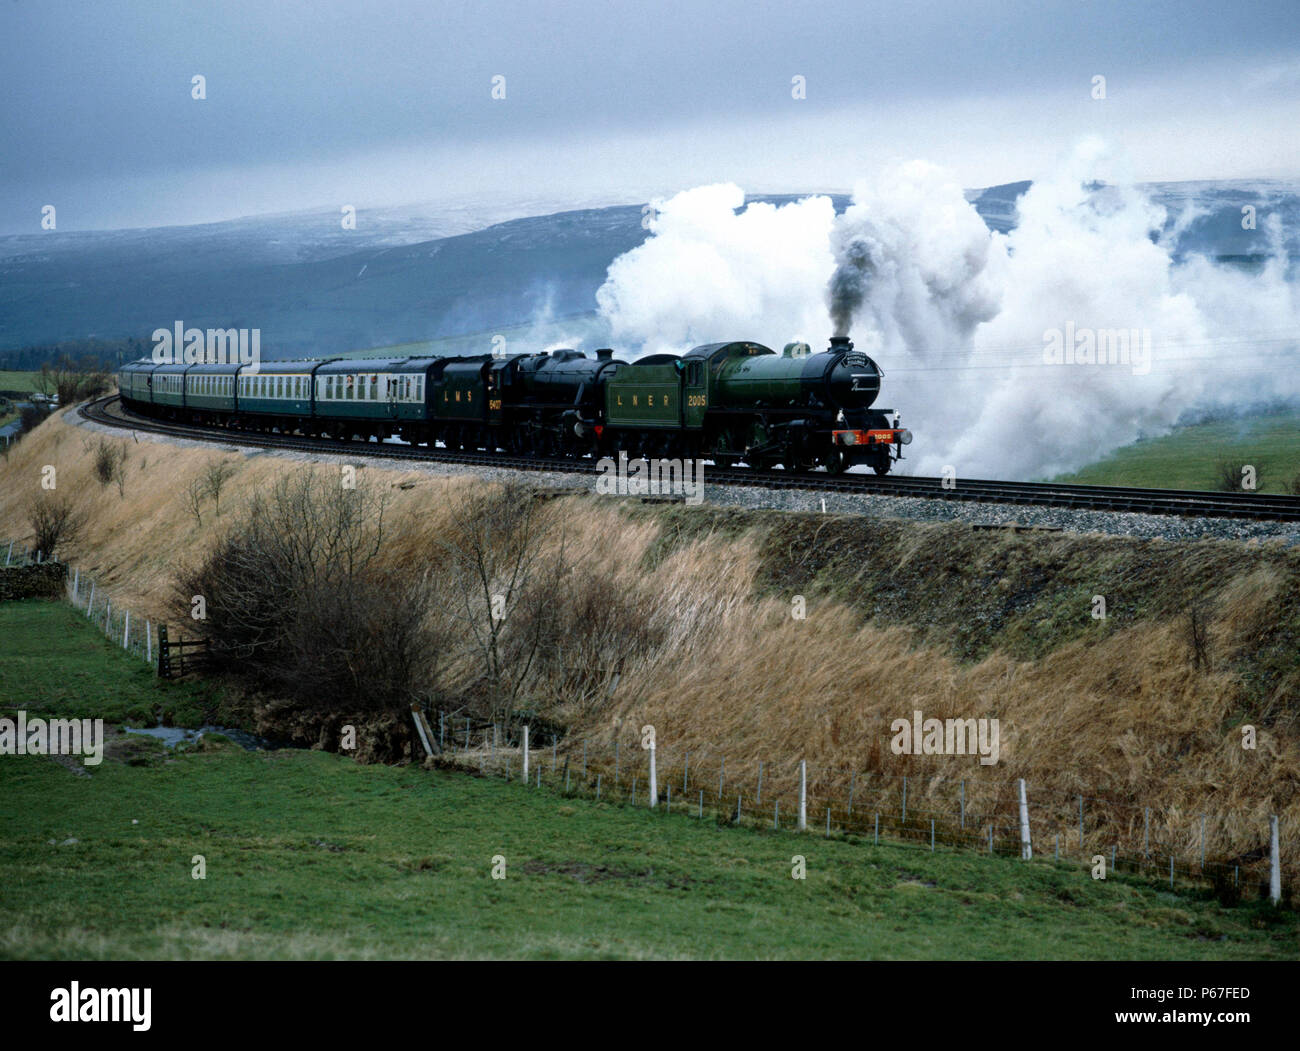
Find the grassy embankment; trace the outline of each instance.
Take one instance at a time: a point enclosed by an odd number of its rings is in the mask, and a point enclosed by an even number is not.
[[[1286,880],[1300,869],[1300,667],[1300,552],[1273,544],[1171,543],[1102,536],[979,533],[954,522],[924,525],[860,517],[657,506],[582,495],[546,503],[541,544],[555,546],[561,534],[580,563],[552,612],[577,644],[590,621],[571,599],[610,604],[646,644],[613,648],[625,661],[616,693],[580,707],[553,681],[529,689],[549,717],[608,750],[615,730],[654,724],[663,752],[725,757],[730,780],[751,782],[760,760],[768,763],[764,792],[790,795],[794,759],[807,758],[815,796],[846,797],[850,776],[895,785],[906,775],[915,809],[955,813],[957,780],[966,778],[971,812],[990,812],[1018,777],[1028,780],[1037,808],[1057,800],[1067,831],[1076,794],[1112,801],[1108,815],[1089,806],[1088,848],[1142,849],[1144,808],[1151,808],[1151,841],[1185,861],[1196,858],[1201,814],[1205,814],[1208,858],[1232,858],[1264,847],[1269,814],[1281,814]],[[309,469],[295,460],[127,440],[126,496],[93,480],[93,440],[56,417],[23,442],[0,468],[0,536],[25,537],[24,503],[38,490],[41,465],[52,464],[91,522],[69,556],[123,604],[157,622],[169,609],[176,563],[199,556],[253,494],[284,473]],[[433,565],[451,494],[476,482],[426,471],[368,467],[359,474],[391,494],[384,556],[400,567]],[[897,756],[889,750],[889,723],[918,709],[933,717],[998,717],[1002,756],[996,768],[979,767],[969,757]],[[214,457],[235,464],[218,519],[209,504],[200,525],[185,509],[185,488]],[[438,689],[454,697],[473,669],[463,660],[444,667]],[[1200,658],[1189,638],[1193,610],[1204,631]],[[1093,595],[1107,598],[1107,620],[1093,620]],[[1258,748],[1241,747],[1245,723],[1257,728]],[[804,620],[791,616],[798,596],[807,602]]]
[[[1122,879],[1095,881],[1076,867],[768,832],[576,799],[465,774],[357,764],[339,756],[309,751],[249,753],[220,740],[171,754],[152,742],[115,738],[106,761],[83,777],[44,757],[0,758],[0,956],[26,958],[456,957],[461,958],[1294,958],[1297,917],[1253,905],[1224,910],[1211,901]],[[34,713],[125,718],[141,707],[182,712],[204,702],[190,688],[157,683],[63,603],[29,602],[0,605],[0,695]],[[806,858],[807,879],[791,879],[793,855]],[[196,855],[204,856],[206,880],[191,878]],[[505,880],[490,876],[496,856],[506,859]]]
[[[1210,422],[1182,427],[1162,437],[1141,440],[1118,450],[1102,460],[1070,474],[1057,477],[1056,481],[1086,484],[1209,490],[1218,489],[1220,462],[1255,465],[1259,474],[1259,492],[1286,493],[1288,485],[1300,477],[1300,414],[1285,411],[1251,419]]]

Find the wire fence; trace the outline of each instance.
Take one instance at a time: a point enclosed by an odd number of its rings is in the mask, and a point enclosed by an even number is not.
[[[66,584],[66,599],[76,608],[82,611],[90,622],[102,631],[106,637],[129,653],[157,668],[158,649],[157,645],[158,635],[156,627],[149,618],[136,614],[120,602],[115,603],[111,594],[90,576],[83,577],[78,569],[72,568]]]
[[[1175,807],[1135,803],[1092,793],[1065,793],[1025,785],[1024,807],[1018,791],[1023,782],[980,777],[953,779],[929,774],[915,779],[813,764],[793,759],[729,761],[720,749],[690,750],[631,736],[598,742],[521,721],[487,722],[456,713],[425,708],[417,713],[416,726],[429,754],[508,780],[524,779],[526,733],[528,784],[615,804],[661,808],[667,814],[684,814],[748,826],[790,829],[879,843],[881,839],[931,850],[945,847],[1087,866],[1095,872],[1135,874],[1176,886],[1210,887],[1226,900],[1248,897],[1289,898],[1297,873],[1294,865],[1282,866],[1277,816],[1271,816],[1268,828],[1256,828],[1243,816],[1183,812]],[[119,603],[98,581],[69,566],[65,597],[117,646],[158,668],[158,626]],[[8,542],[5,546],[5,566],[40,564],[43,555]],[[1244,840],[1250,845],[1233,853],[1216,852],[1213,845]]]
[[[158,632],[150,619],[132,612],[127,606],[115,601],[106,588],[76,567],[66,565],[65,598],[109,639],[129,653],[155,666],[158,654]],[[10,540],[0,542],[0,550],[4,551],[4,567],[18,567],[47,564],[50,560],[40,551],[26,548]]]
[[[1022,808],[1019,780],[998,780],[989,776],[966,778],[888,776],[792,760],[737,762],[714,750],[688,750],[634,737],[599,743],[533,727],[528,732],[527,783],[569,795],[739,825],[791,830],[876,844],[887,841],[928,850],[958,849],[1087,867],[1096,875],[1131,874],[1176,889],[1210,889],[1226,901],[1256,897],[1288,901],[1297,874],[1293,866],[1282,867],[1276,816],[1257,830],[1244,818],[1212,814],[1184,814],[1175,807],[1136,804],[1096,794],[1040,790],[1025,783]],[[525,779],[525,723],[487,723],[456,712],[417,712],[417,730],[429,742],[428,752],[446,762],[516,782]],[[1215,853],[1211,847],[1224,841],[1229,823],[1239,840],[1244,822],[1253,845],[1236,853]]]

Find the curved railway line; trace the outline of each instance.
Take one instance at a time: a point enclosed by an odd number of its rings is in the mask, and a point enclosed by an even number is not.
[[[712,467],[707,471],[707,483],[761,488],[910,497],[1012,505],[1031,505],[1086,510],[1300,523],[1300,497],[1271,494],[1237,493],[967,479],[958,478],[952,488],[945,488],[941,478],[900,475],[870,475],[809,473]],[[128,411],[114,394],[79,407],[81,417],[106,426],[229,445],[287,449],[336,455],[365,456],[520,470],[596,475],[596,460],[518,456],[513,454],[454,452],[443,449],[385,443],[319,439],[290,434],[235,431],[160,421]]]

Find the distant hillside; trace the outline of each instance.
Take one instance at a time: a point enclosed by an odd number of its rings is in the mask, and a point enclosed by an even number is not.
[[[0,351],[70,340],[148,340],[152,330],[181,321],[197,327],[260,327],[263,353],[272,358],[330,353],[486,332],[595,311],[595,296],[613,259],[645,240],[640,204],[560,212],[493,223],[491,210],[455,206],[440,214],[435,206],[359,213],[356,231],[343,231],[338,214],[325,211],[251,218],[199,226],[117,231],[43,233],[0,238]],[[1286,230],[1300,230],[1300,198],[1293,187],[1274,184],[1181,183],[1152,185],[1153,196],[1171,210],[1170,226],[1189,208],[1196,214],[1178,233],[1179,250],[1242,258],[1263,250],[1264,240],[1243,233],[1239,213],[1243,202],[1282,213]],[[1015,225],[1015,201],[1031,184],[1020,182],[967,192],[989,229],[1005,232]],[[794,200],[796,195],[750,197],[775,202]],[[848,206],[848,196],[832,195],[837,211]]]

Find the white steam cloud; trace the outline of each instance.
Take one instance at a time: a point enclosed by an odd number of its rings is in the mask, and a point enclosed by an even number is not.
[[[899,410],[916,436],[906,467],[930,475],[951,464],[961,477],[1035,478],[1077,468],[1140,436],[1165,430],[1189,409],[1240,408],[1300,396],[1300,295],[1288,275],[1278,220],[1261,210],[1258,235],[1272,254],[1263,269],[1251,272],[1197,256],[1178,264],[1171,255],[1179,228],[1161,238],[1167,215],[1139,189],[1106,183],[1109,160],[1102,144],[1088,140],[1057,171],[1037,180],[1018,202],[1018,225],[1009,234],[991,233],[949,173],[915,161],[855,189],[852,206],[838,218],[828,197],[814,196],[783,206],[744,204],[743,190],[731,184],[696,188],[657,203],[648,241],[615,260],[596,299],[618,345],[639,346],[643,352],[682,351],[701,342],[753,338],[777,348],[795,338],[822,347],[831,334],[847,333],[879,362],[886,375],[880,405]]]

